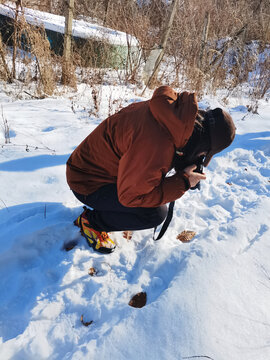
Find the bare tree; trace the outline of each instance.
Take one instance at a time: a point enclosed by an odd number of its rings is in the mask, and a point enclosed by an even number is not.
[[[145,90],[149,85],[150,88],[153,84],[153,81],[158,73],[159,67],[163,58],[167,44],[168,39],[172,26],[173,22],[179,2],[179,0],[174,0],[171,5],[171,9],[166,26],[163,32],[161,40],[159,47],[160,51],[156,60],[154,68],[152,73],[148,80],[145,88],[142,94],[143,94]]]
[[[107,21],[107,17],[108,11],[110,0],[104,0],[104,8],[105,6],[104,12],[104,16],[103,25],[105,26]]]
[[[16,6],[14,23],[13,42],[13,48],[12,67],[12,76],[15,80],[16,76],[16,60],[18,43],[19,31],[19,7],[22,8],[22,0],[17,0],[16,2]]]
[[[205,17],[204,25],[201,42],[201,46],[200,53],[198,61],[198,68],[201,69],[202,65],[202,61],[204,56],[205,48],[208,36],[209,27],[210,21],[210,13],[208,12],[206,12]]]
[[[67,3],[66,13],[65,20],[65,25],[64,46],[63,53],[62,74],[62,83],[65,85],[75,85],[74,82],[74,78],[73,74],[71,54],[72,50],[72,26],[74,7],[74,0],[68,0]]]

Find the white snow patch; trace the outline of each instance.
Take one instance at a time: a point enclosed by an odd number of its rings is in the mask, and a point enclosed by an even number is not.
[[[234,118],[237,128],[236,138],[232,146],[216,156],[206,170],[207,179],[202,185],[201,191],[188,191],[176,204],[173,221],[164,237],[158,242],[152,241],[152,231],[137,231],[129,243],[118,233],[113,234],[118,244],[117,250],[109,256],[97,254],[90,250],[72,222],[82,211],[82,205],[74,198],[65,181],[65,162],[73,149],[107,116],[114,99],[122,106],[141,99],[132,88],[118,86],[112,87],[104,85],[101,92],[99,113],[95,114],[90,87],[78,86],[78,92],[41,100],[12,100],[0,90],[0,98],[4,114],[14,133],[9,145],[4,144],[4,135],[0,130],[0,275],[1,279],[0,304],[0,359],[125,359],[179,360],[194,356],[203,356],[217,360],[266,360],[270,358],[270,339],[269,335],[270,271],[269,259],[270,243],[270,144],[270,104],[261,100],[257,115],[246,112],[244,105],[239,106],[234,98],[226,109]],[[147,305],[139,310],[128,306],[129,299],[139,291],[147,291]],[[194,230],[198,235],[188,244],[180,243],[175,237],[183,230]],[[218,98],[207,98],[200,103],[206,107],[221,106]],[[69,240],[78,243],[69,253],[62,248]],[[90,267],[96,267],[97,275],[92,277],[87,274]],[[94,321],[88,328],[80,322],[82,314],[84,321]],[[72,112],[71,101],[76,105]]]

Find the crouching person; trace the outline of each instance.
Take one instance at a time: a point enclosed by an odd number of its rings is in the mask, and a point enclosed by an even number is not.
[[[186,191],[197,185],[199,181],[207,179],[205,174],[196,172],[196,161],[203,156],[203,165],[207,167],[213,155],[221,151],[232,143],[235,135],[235,127],[229,114],[219,108],[208,111],[198,110],[198,105],[195,94],[186,92],[178,93],[168,86],[160,86],[154,93],[150,100],[134,103],[124,108],[114,115],[109,117],[96,127],[75,150],[67,161],[66,175],[69,186],[78,200],[92,209],[85,208],[82,214],[76,219],[75,224],[80,227],[89,244],[93,249],[103,253],[108,253],[114,251],[115,245],[108,233],[114,231],[139,230],[156,227],[163,222],[167,214],[167,204],[183,196]],[[172,176],[165,176],[174,166],[176,170]]]

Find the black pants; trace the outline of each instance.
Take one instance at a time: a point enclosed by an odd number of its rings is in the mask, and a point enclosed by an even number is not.
[[[121,204],[118,199],[116,184],[110,184],[102,187],[95,192],[89,195],[82,195],[72,191],[78,200],[94,209],[90,212],[89,221],[93,228],[99,231],[105,231],[107,232],[112,231],[139,230],[146,229],[155,227],[162,223],[166,217],[167,213],[167,206],[163,205],[159,207],[152,208],[134,207],[126,207]]]

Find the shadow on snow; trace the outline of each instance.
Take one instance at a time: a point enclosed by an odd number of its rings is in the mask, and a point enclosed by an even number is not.
[[[42,155],[31,157],[27,157],[19,159],[4,162],[0,164],[0,171],[17,172],[29,172],[44,168],[62,165],[66,163],[70,155],[69,153],[64,155]]]
[[[270,154],[270,140],[269,142],[270,132],[268,131],[265,132],[249,133],[241,135],[236,134],[235,138],[232,144],[221,152],[215,155],[215,157],[222,156],[223,156],[231,151],[235,149],[240,148],[248,150],[260,150],[264,151],[267,155]]]
[[[72,253],[63,250],[64,243],[75,238],[78,233],[72,222],[78,214],[78,209],[66,208],[62,203],[30,203],[2,209],[0,211],[0,275],[1,279],[0,298],[0,332],[4,342],[24,332],[33,316],[32,310],[36,305],[39,297],[52,296],[61,285],[62,280],[72,263]]]

